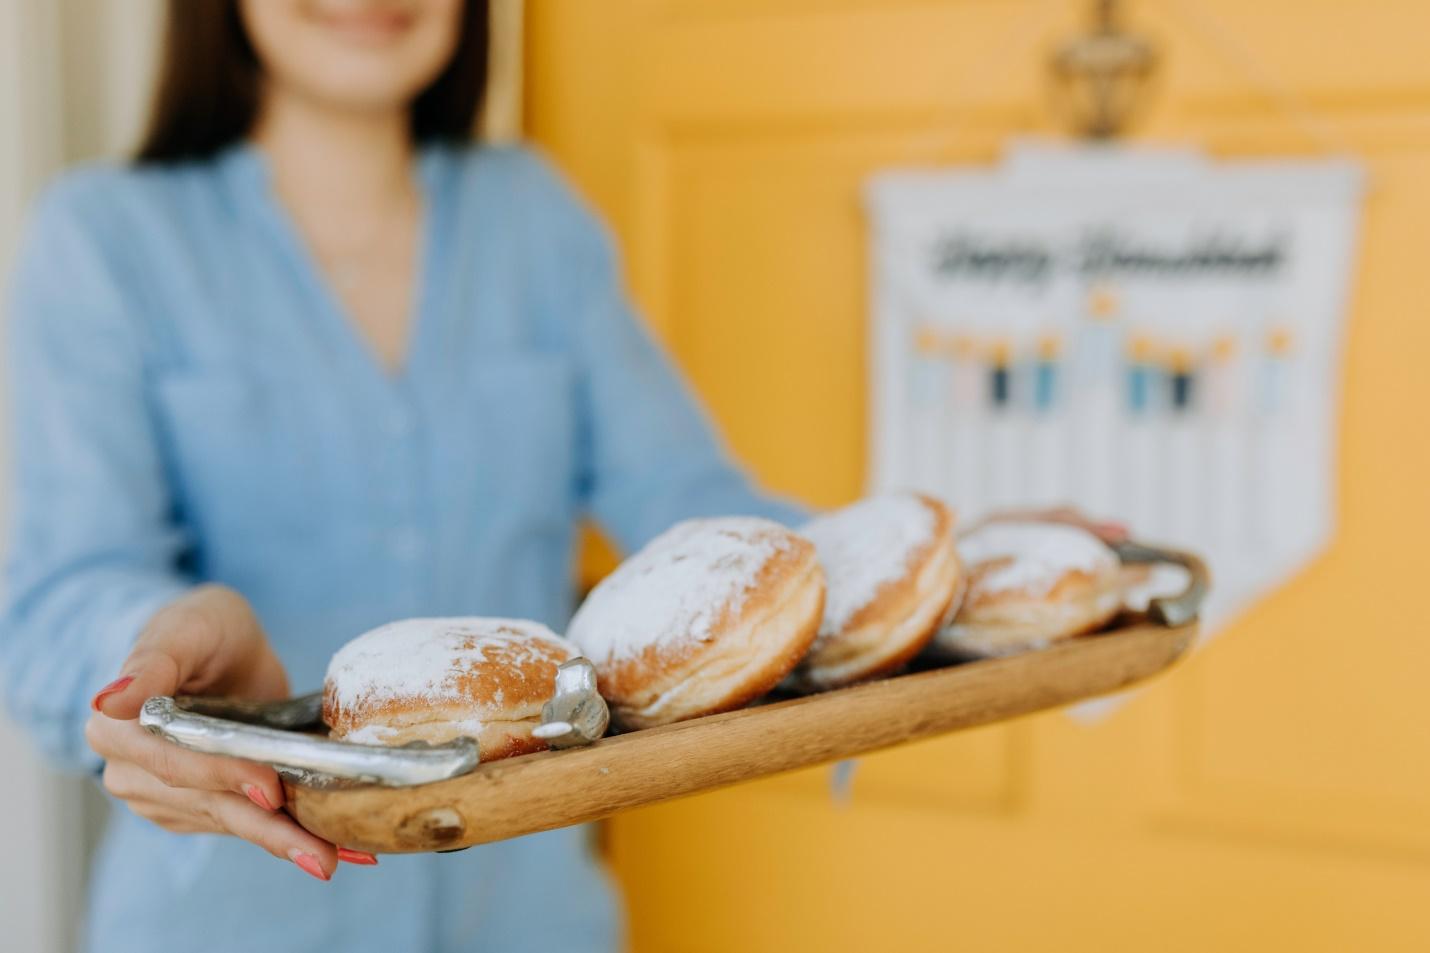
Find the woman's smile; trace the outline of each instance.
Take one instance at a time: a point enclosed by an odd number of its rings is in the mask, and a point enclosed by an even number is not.
[[[358,45],[372,47],[389,45],[401,41],[413,26],[417,19],[410,7],[404,4],[373,2],[352,2],[314,3],[310,9],[310,20],[342,40]]]

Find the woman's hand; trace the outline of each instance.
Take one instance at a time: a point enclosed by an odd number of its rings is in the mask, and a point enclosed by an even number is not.
[[[254,762],[188,751],[149,734],[136,720],[144,700],[155,695],[210,694],[269,701],[288,697],[287,678],[251,609],[241,596],[223,587],[203,585],[170,604],[152,617],[116,680],[96,694],[86,732],[87,743],[106,761],[104,787],[137,814],[168,830],[181,833],[216,832],[244,838],[326,882],[340,859],[368,865],[377,862],[371,854],[344,850],[310,834],[280,810],[284,802],[283,788],[274,769]]]
[[[1050,508],[1001,511],[984,518],[978,525],[994,522],[1019,521],[1051,522],[1076,526],[1090,531],[1109,544],[1124,542],[1129,538],[1129,532],[1125,525],[1115,522],[1095,520],[1076,508],[1068,506]]]

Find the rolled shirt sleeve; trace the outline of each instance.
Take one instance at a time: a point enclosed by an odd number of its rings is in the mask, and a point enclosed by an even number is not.
[[[185,541],[176,522],[144,379],[151,346],[140,314],[108,249],[120,236],[104,231],[102,182],[79,179],[54,188],[39,205],[17,260],[10,291],[7,387],[10,418],[10,517],[3,613],[0,617],[0,663],[6,705],[46,753],[68,767],[89,770],[99,762],[82,739],[90,696],[116,675],[147,619],[191,584],[177,568]]]

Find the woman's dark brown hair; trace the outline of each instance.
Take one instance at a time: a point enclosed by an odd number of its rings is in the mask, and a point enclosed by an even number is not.
[[[148,128],[136,157],[138,162],[170,162],[211,157],[250,133],[260,104],[261,67],[249,43],[238,9],[239,0],[168,0],[163,53]],[[463,141],[471,136],[486,84],[489,36],[489,0],[465,0],[457,48],[446,68],[417,98],[411,112],[412,132],[417,141]]]

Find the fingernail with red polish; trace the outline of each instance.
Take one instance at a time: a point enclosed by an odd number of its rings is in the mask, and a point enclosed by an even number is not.
[[[315,857],[307,853],[295,849],[289,853],[290,859],[302,870],[312,876],[325,882],[330,881],[330,875],[325,873]]]
[[[92,709],[97,712],[101,711],[101,704],[106,697],[121,691],[134,681],[134,675],[120,677],[101,689],[93,698],[91,704]]]
[[[262,789],[255,785],[246,785],[243,790],[246,796],[256,805],[267,812],[272,812],[276,809],[271,805]]]
[[[378,861],[375,855],[367,852],[340,847],[337,851],[339,860],[351,864],[368,866],[377,865]]]

